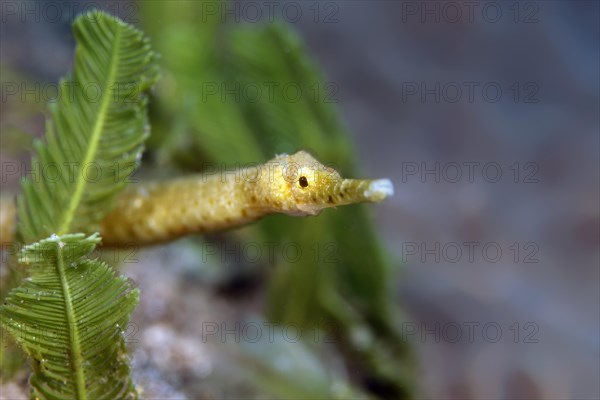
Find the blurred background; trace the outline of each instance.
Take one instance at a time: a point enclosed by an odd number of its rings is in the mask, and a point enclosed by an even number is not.
[[[348,177],[391,177],[397,194],[383,203],[328,210],[316,218],[295,219],[278,215],[239,230],[206,237],[192,237],[152,248],[102,251],[102,256],[141,287],[141,301],[126,332],[136,381],[144,399],[288,398],[451,399],[596,399],[600,397],[600,324],[599,3],[594,1],[510,2],[366,1],[324,2],[165,2],[1,2],[1,163],[28,163],[31,139],[43,134],[44,104],[57,96],[55,83],[71,68],[74,44],[69,28],[75,15],[97,6],[144,30],[161,56],[163,75],[151,98],[151,135],[138,181],[198,172],[213,164],[229,168],[270,159],[274,154],[306,149]],[[25,358],[9,347],[3,349],[0,397],[27,398]],[[2,169],[2,193],[18,191],[19,174]],[[3,254],[2,294],[16,276]]]

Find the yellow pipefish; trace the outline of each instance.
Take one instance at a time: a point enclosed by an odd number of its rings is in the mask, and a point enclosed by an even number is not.
[[[342,205],[365,202],[377,202],[393,194],[393,187],[389,179],[369,180],[343,179],[337,171],[320,163],[304,150],[291,155],[279,155],[262,165],[250,167],[227,173],[197,175],[160,182],[131,186],[120,194],[112,211],[101,221],[100,232],[105,245],[119,246],[130,245],[144,245],[169,241],[185,235],[208,233],[241,226],[271,214],[280,213],[295,216],[318,215],[323,209]],[[15,221],[15,210],[3,202],[0,210],[2,215],[1,238],[2,243],[10,242],[13,236]]]

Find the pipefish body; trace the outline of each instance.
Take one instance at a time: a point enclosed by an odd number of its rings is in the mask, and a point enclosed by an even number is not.
[[[117,197],[113,210],[100,222],[100,231],[104,246],[147,245],[169,241],[186,235],[209,233],[242,226],[272,214],[280,213],[295,216],[317,215],[324,209],[343,205],[366,202],[378,202],[393,194],[393,185],[389,179],[368,180],[345,179],[333,168],[325,166],[304,150],[291,155],[279,155],[264,164],[241,169],[234,173],[194,175],[160,182],[152,182],[128,187]],[[16,210],[13,201],[2,200],[0,204],[0,242],[4,244],[13,241],[16,227]]]

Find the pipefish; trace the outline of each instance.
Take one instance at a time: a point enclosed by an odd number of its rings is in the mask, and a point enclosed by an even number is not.
[[[304,150],[290,155],[285,154],[279,155],[264,164],[240,169],[234,173],[196,175],[130,186],[117,196],[114,207],[100,223],[100,232],[104,245],[113,246],[138,245],[149,245],[169,241],[186,235],[210,233],[242,226],[258,220],[268,215],[280,213],[292,216],[316,216],[324,209],[350,204],[366,202],[378,202],[393,194],[393,185],[389,179],[343,179],[336,170],[321,163]],[[13,200],[0,202],[0,242],[4,244],[14,240],[16,225],[16,211]]]

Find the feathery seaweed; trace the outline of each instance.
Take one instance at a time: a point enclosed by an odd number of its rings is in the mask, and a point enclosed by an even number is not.
[[[21,286],[11,291],[2,308],[2,321],[5,328],[33,359],[34,374],[30,378],[33,398],[64,399],[114,399],[135,396],[135,391],[129,375],[129,366],[123,360],[125,353],[124,343],[121,332],[128,323],[129,316],[137,304],[139,293],[124,277],[115,277],[115,272],[105,264],[87,257],[101,240],[96,234],[86,237],[82,234],[70,234],[62,236],[54,236],[24,247],[20,254],[20,263],[29,267],[31,274]]]
[[[0,323],[34,361],[30,380],[32,399],[112,399],[135,398],[137,394],[131,380],[122,331],[138,301],[139,293],[125,278],[119,277],[105,264],[88,256],[102,240],[97,234],[92,234],[101,218],[109,211],[112,198],[127,183],[127,179],[136,167],[148,132],[146,91],[158,78],[158,69],[148,41],[141,32],[114,17],[99,11],[93,11],[77,18],[73,25],[77,44],[73,76],[60,82],[60,101],[49,105],[51,119],[47,120],[45,142],[36,142],[37,157],[32,160],[35,179],[23,180],[22,194],[17,201],[20,237],[27,244],[19,254],[19,263],[28,267],[29,277],[9,293],[0,311]]]
[[[91,12],[78,18],[74,23],[74,32],[78,45],[76,49],[74,75],[61,81],[59,88],[61,95],[58,102],[49,104],[50,118],[46,125],[46,143],[36,142],[37,157],[32,160],[32,169],[37,172],[35,179],[23,181],[23,193],[18,200],[19,234],[26,244],[48,237],[53,233],[85,232],[90,233],[96,230],[95,224],[109,211],[110,200],[126,183],[127,179],[136,167],[148,132],[146,109],[147,98],[144,93],[158,78],[158,69],[148,41],[141,32],[113,17],[101,12]]]

